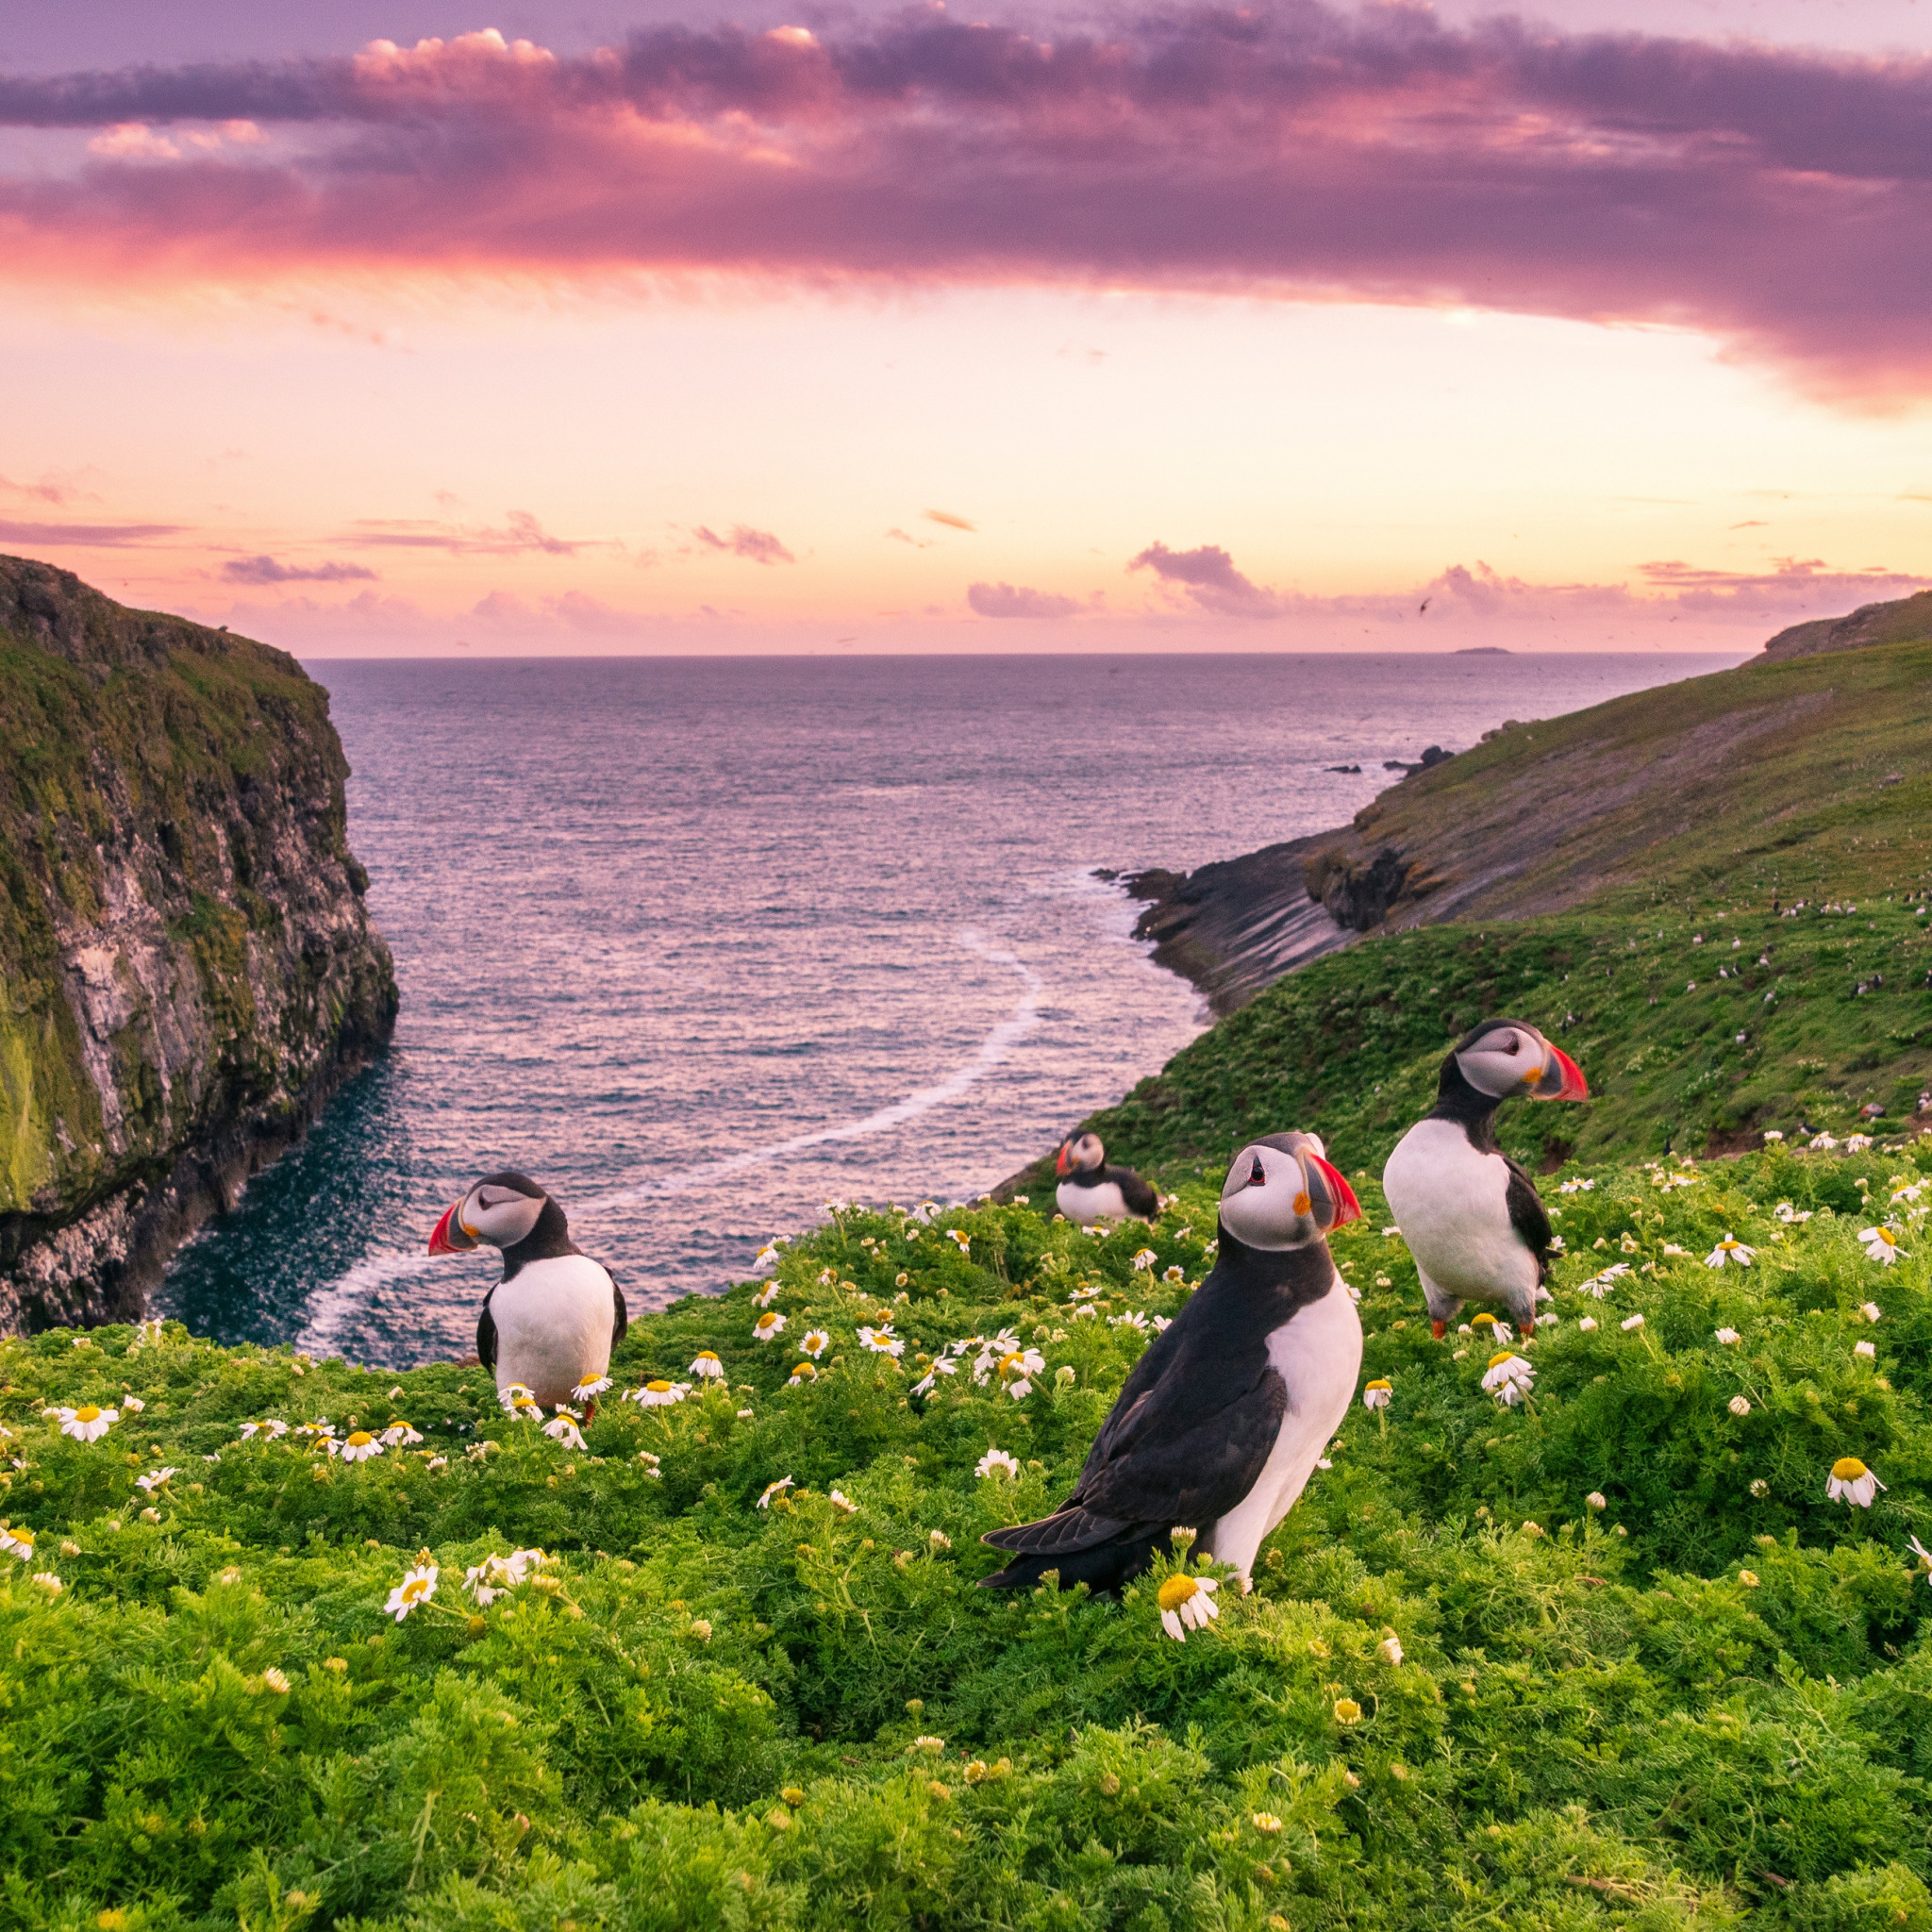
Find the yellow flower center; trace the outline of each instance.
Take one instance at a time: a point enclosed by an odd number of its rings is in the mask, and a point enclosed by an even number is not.
[[[1491,1369],[1515,1359],[1513,1352],[1506,1350],[1492,1355],[1488,1365]]]
[[[89,1405],[78,1407],[75,1412],[75,1420],[84,1423],[92,1423],[99,1418],[101,1411],[97,1406]]]
[[[758,1325],[762,1328],[770,1326],[778,1319],[776,1315],[769,1311],[759,1316]]]
[[[1001,1359],[999,1372],[1003,1377],[1014,1376],[1024,1372],[1024,1363],[1022,1354],[1015,1352],[1008,1355]]]
[[[8,1533],[15,1541],[31,1549],[35,1541],[35,1536],[31,1530],[21,1528],[13,1528]]]
[[[815,1378],[816,1371],[810,1362],[807,1361],[799,1363],[792,1373],[793,1379],[804,1378]]]
[[[428,1588],[427,1578],[413,1578],[405,1582],[402,1592],[405,1602],[415,1602],[425,1595]]]
[[[358,1430],[352,1433],[347,1439],[347,1445],[359,1448],[366,1446],[374,1441],[373,1433]]]
[[[1888,1229],[1879,1229],[1877,1232],[1879,1241],[1889,1246],[1896,1245],[1896,1237]]]
[[[1164,1612],[1176,1610],[1199,1593],[1199,1586],[1195,1579],[1184,1574],[1177,1574],[1163,1581],[1158,1592],[1158,1602],[1160,1609]]]
[[[1831,1474],[1835,1479],[1844,1481],[1855,1481],[1868,1474],[1867,1468],[1859,1458],[1848,1457],[1840,1458],[1834,1463]]]
[[[1339,1723],[1345,1724],[1353,1724],[1359,1721],[1362,1714],[1361,1707],[1357,1701],[1345,1697],[1337,1701],[1334,1707],[1334,1714]]]
[[[1392,1383],[1388,1378],[1377,1378],[1368,1382],[1365,1386],[1368,1390],[1384,1391],[1391,1390]]]
[[[709,1351],[701,1351],[696,1359],[707,1361],[716,1361],[721,1358],[713,1352]],[[763,1319],[771,1319],[767,1317]]]
[[[1496,1319],[1492,1314],[1486,1312],[1478,1314],[1473,1318],[1473,1326],[1488,1324],[1493,1325]]]

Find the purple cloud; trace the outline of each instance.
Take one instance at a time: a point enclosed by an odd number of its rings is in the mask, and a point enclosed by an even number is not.
[[[351,563],[331,561],[313,566],[287,565],[265,554],[224,562],[220,575],[229,583],[258,586],[300,582],[336,582],[376,579],[377,574],[367,567]]]
[[[727,536],[723,538],[706,526],[697,526],[693,533],[703,544],[709,548],[734,555],[763,565],[796,562],[795,558],[775,535],[738,524]]]
[[[156,524],[80,524],[0,521],[0,541],[36,546],[98,548],[114,548],[140,545],[181,534],[185,526]]]
[[[1076,614],[1083,607],[1074,599],[1028,588],[1001,583],[975,582],[968,587],[967,599],[970,608],[979,616],[991,619],[1063,619]]]
[[[1420,8],[1282,0],[1276,7],[1155,14],[1088,31],[964,25],[926,8],[822,40],[798,28],[656,27],[614,48],[565,58],[487,33],[350,57],[0,79],[0,125],[93,132],[91,156],[26,142],[0,183],[0,246],[12,275],[103,284],[268,278],[347,270],[605,275],[614,268],[996,282],[1060,281],[1437,305],[1696,326],[1824,390],[1896,400],[1932,385],[1932,61],[1650,35],[1570,33],[1507,18],[1459,25]]]
[[[1281,599],[1252,582],[1237,569],[1229,553],[1217,545],[1207,545],[1178,553],[1157,541],[1136,556],[1126,567],[1130,572],[1149,568],[1161,581],[1180,585],[1195,605],[1216,615],[1249,618],[1274,617],[1281,612]]]
[[[509,510],[503,527],[459,526],[425,519],[362,520],[353,525],[350,533],[332,540],[348,546],[436,549],[460,555],[509,555],[531,552],[570,558],[591,545],[590,540],[566,540],[545,533],[539,520],[528,511]]]

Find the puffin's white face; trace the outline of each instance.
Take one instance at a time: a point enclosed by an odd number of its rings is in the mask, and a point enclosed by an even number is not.
[[[1058,1151],[1056,1165],[1058,1174],[1063,1175],[1072,1172],[1087,1172],[1098,1169],[1105,1163],[1105,1149],[1100,1138],[1090,1132],[1065,1141]]]
[[[469,1250],[484,1243],[502,1249],[512,1246],[529,1234],[542,1211],[546,1197],[540,1192],[533,1195],[492,1179],[477,1183],[443,1214],[431,1237],[429,1251],[432,1255]]]
[[[1250,1248],[1282,1252],[1306,1246],[1345,1223],[1359,1218],[1360,1209],[1345,1179],[1324,1157],[1322,1142],[1312,1135],[1287,1134],[1243,1147],[1229,1168],[1220,1202],[1220,1218],[1226,1231]]]
[[[1494,1100],[1519,1095],[1536,1098],[1585,1098],[1589,1091],[1578,1067],[1534,1028],[1521,1023],[1498,1022],[1487,1024],[1454,1051],[1461,1074],[1477,1091]]]

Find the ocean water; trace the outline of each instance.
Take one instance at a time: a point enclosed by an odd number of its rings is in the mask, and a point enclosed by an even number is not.
[[[1390,779],[1381,760],[1467,744],[1506,717],[1545,717],[1730,660],[1615,657],[1174,657],[1104,658],[579,659],[314,663],[351,760],[350,839],[373,877],[369,903],[394,953],[403,1003],[392,1051],[341,1093],[308,1138],[177,1257],[157,1306],[215,1340],[282,1341],[395,1367],[467,1351],[494,1258],[425,1257],[435,1218],[476,1176],[503,1166],[531,1174],[564,1206],[577,1242],[612,1268],[635,1310],[743,1277],[765,1239],[812,1223],[827,1200],[958,1200],[983,1192],[1163,1062],[1208,1022],[1197,997],[1130,938],[1138,908],[1094,869],[1185,868],[1344,821]]]

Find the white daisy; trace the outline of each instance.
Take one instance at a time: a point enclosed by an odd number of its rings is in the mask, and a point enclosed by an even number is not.
[[[760,1309],[768,1308],[776,1298],[781,1291],[781,1284],[774,1280],[757,1295],[753,1296],[753,1305]]]
[[[858,1331],[859,1341],[867,1350],[897,1357],[904,1354],[905,1341],[892,1334],[891,1324],[877,1327],[861,1326]]]
[[[1756,1251],[1740,1242],[1731,1234],[1727,1233],[1706,1258],[1705,1265],[1712,1269],[1720,1269],[1727,1263],[1742,1267],[1749,1267],[1755,1259]]]
[[[1388,1407],[1392,1400],[1392,1385],[1388,1378],[1377,1378],[1368,1382],[1364,1388],[1361,1399],[1364,1407],[1372,1410]]]
[[[947,1229],[946,1235],[956,1245],[959,1253],[963,1256],[970,1254],[970,1238],[963,1232],[957,1229]]]
[[[1855,1344],[1855,1355],[1867,1359],[1875,1359],[1875,1345],[1869,1341],[1861,1341]]]
[[[1158,1259],[1156,1252],[1148,1248],[1143,1248],[1137,1251],[1131,1258],[1131,1266],[1135,1272],[1143,1272],[1153,1269]]]
[[[393,1447],[401,1446],[405,1447],[419,1443],[425,1440],[422,1434],[406,1422],[397,1419],[382,1431],[381,1440],[386,1445]]]
[[[817,1368],[809,1361],[802,1361],[795,1366],[790,1376],[788,1386],[802,1386],[817,1378]]]
[[[1893,1265],[1900,1258],[1909,1258],[1908,1253],[1899,1246],[1896,1234],[1889,1227],[1874,1226],[1859,1230],[1858,1238],[1864,1245],[1868,1258],[1886,1266]]]
[[[1607,1507],[1607,1499],[1601,1491],[1591,1491],[1585,1498],[1587,1506],[1594,1511],[1603,1511]]]
[[[782,1314],[769,1309],[759,1315],[754,1325],[753,1334],[755,1340],[761,1342],[774,1341],[783,1332],[787,1324],[787,1318]]]
[[[499,1596],[523,1583],[530,1570],[553,1560],[539,1549],[519,1549],[505,1557],[491,1555],[466,1571],[464,1588],[479,1605],[486,1607]]]
[[[931,1393],[940,1375],[952,1376],[957,1374],[958,1367],[957,1359],[941,1357],[933,1361],[924,1376],[912,1386],[911,1392],[915,1394]]]
[[[1033,1376],[1043,1372],[1045,1365],[1043,1357],[1038,1350],[1030,1347],[1011,1351],[1002,1357],[997,1366],[998,1375],[1008,1393],[1017,1402],[1031,1391]]]
[[[1739,1342],[1740,1339],[1740,1332],[1727,1326],[1718,1328],[1715,1332],[1715,1340],[1722,1345],[1733,1345]]]
[[[437,1565],[430,1563],[410,1567],[400,1583],[393,1588],[384,1607],[384,1613],[392,1615],[399,1624],[420,1605],[435,1595],[440,1573]]]
[[[1641,1312],[1625,1318],[1620,1325],[1624,1332],[1632,1332],[1645,1325],[1645,1318]]]
[[[1010,1453],[997,1448],[990,1448],[987,1454],[981,1457],[975,1466],[976,1474],[982,1478],[991,1478],[998,1474],[1017,1480],[1020,1474],[1020,1463]]]
[[[58,1575],[52,1573],[36,1573],[31,1579],[35,1584],[46,1590],[52,1594],[58,1594],[64,1587]]]
[[[612,1385],[612,1379],[607,1374],[587,1374],[579,1379],[571,1391],[573,1403],[579,1406],[588,1402],[609,1389]]]
[[[1534,1373],[1532,1365],[1521,1356],[1507,1349],[1492,1355],[1482,1379],[1482,1387],[1505,1406],[1515,1406],[1533,1386]]]
[[[534,1391],[525,1385],[516,1382],[502,1386],[498,1392],[499,1402],[506,1411],[513,1413],[534,1403]]]
[[[73,1407],[50,1407],[42,1411],[44,1419],[58,1419],[63,1435],[87,1442],[97,1441],[119,1420],[119,1410],[90,1404]]]
[[[582,1417],[564,1407],[558,1406],[552,1420],[543,1424],[543,1434],[550,1439],[560,1441],[566,1449],[575,1451],[586,1449],[585,1441],[576,1425]]]
[[[131,1395],[124,1397],[120,1406],[125,1412],[138,1414],[143,1411],[146,1405],[142,1399]]]
[[[1861,1306],[1860,1312],[1870,1324],[1880,1322],[1882,1311],[1875,1303],[1869,1301]]]
[[[1887,1489],[1859,1458],[1848,1457],[1835,1461],[1827,1481],[1827,1497],[1831,1500],[1844,1500],[1858,1507],[1870,1507],[1875,1499],[1875,1491]]]
[[[258,1434],[273,1441],[289,1433],[289,1424],[274,1418],[258,1422],[246,1422],[240,1425],[241,1439],[245,1441],[253,1440]]]
[[[136,1487],[145,1492],[151,1493],[163,1486],[173,1477],[180,1474],[179,1468],[165,1466],[135,1478]]]
[[[1129,1311],[1118,1316],[1108,1318],[1108,1325],[1130,1328],[1139,1331],[1146,1331],[1150,1325],[1149,1317],[1141,1311]]]
[[[370,1459],[384,1453],[384,1445],[381,1440],[370,1431],[358,1429],[343,1439],[329,1441],[328,1447],[331,1456],[338,1456],[345,1462],[353,1463]]]
[[[1748,1415],[1751,1411],[1751,1404],[1743,1395],[1738,1394],[1730,1398],[1728,1405],[1729,1412],[1733,1415],[1740,1418]]]
[[[688,1373],[701,1379],[724,1379],[725,1372],[722,1361],[714,1351],[707,1350],[700,1352],[689,1365]]]
[[[858,1514],[858,1506],[835,1487],[828,1492],[828,1501],[837,1511],[843,1515]]]
[[[35,1553],[35,1533],[30,1529],[23,1527],[0,1528],[0,1551],[12,1556],[22,1562],[30,1561]]]
[[[1574,1178],[1560,1184],[1558,1191],[1563,1194],[1571,1194],[1593,1190],[1596,1184],[1593,1178]]]
[[[768,1509],[773,1500],[793,1486],[793,1478],[789,1475],[768,1485],[761,1493],[755,1506],[758,1509]]]
[[[1213,1599],[1219,1585],[1213,1578],[1177,1573],[1162,1582],[1157,1595],[1162,1627],[1174,1641],[1185,1642],[1188,1628],[1201,1629],[1219,1616],[1218,1607]]]
[[[1176,1263],[1164,1270],[1161,1276],[1162,1282],[1179,1285],[1184,1279],[1184,1270]]]
[[[1377,1646],[1377,1653],[1383,1660],[1392,1666],[1399,1666],[1406,1658],[1399,1638],[1391,1634],[1381,1641]]]
[[[680,1403],[691,1392],[690,1385],[674,1383],[660,1378],[652,1380],[640,1389],[628,1392],[625,1398],[644,1407],[674,1406]]]
[[[829,1345],[831,1339],[827,1331],[813,1330],[808,1332],[799,1342],[800,1351],[808,1357],[815,1359],[821,1356]]]
[[[531,1392],[518,1385],[504,1406],[512,1418],[529,1422],[541,1421],[542,1413],[541,1405],[537,1402]]]

